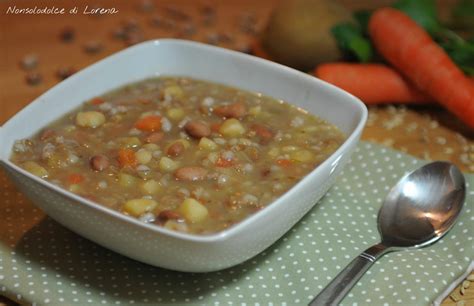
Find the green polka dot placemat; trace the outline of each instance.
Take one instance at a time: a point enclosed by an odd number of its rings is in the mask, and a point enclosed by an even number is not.
[[[47,217],[28,230],[13,244],[16,229],[23,228],[28,221],[25,215],[37,215],[34,207],[5,182],[2,183],[2,192],[15,193],[14,200],[0,205],[0,220],[5,228],[0,245],[0,293],[23,303],[63,305],[68,304],[87,305],[171,304],[216,305],[305,305],[349,262],[362,251],[379,240],[376,222],[377,213],[388,190],[406,172],[420,166],[423,162],[398,152],[369,143],[361,143],[334,187],[298,224],[275,244],[259,255],[238,266],[217,272],[201,274],[180,273],[154,267],[131,260],[99,246],[75,234]],[[474,253],[473,234],[474,214],[473,210],[474,194],[471,187],[474,183],[474,176],[466,175],[468,186],[467,201],[460,219],[451,231],[435,245],[422,249],[385,254],[362,278],[343,301],[343,305],[429,305],[453,282],[465,272],[472,261]]]

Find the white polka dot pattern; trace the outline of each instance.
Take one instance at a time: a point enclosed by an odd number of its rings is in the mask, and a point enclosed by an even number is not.
[[[376,224],[376,215],[385,195],[393,184],[405,173],[419,166],[421,162],[405,155],[370,143],[361,143],[352,159],[338,179],[336,184],[310,213],[279,241],[259,255],[236,267],[217,272],[202,274],[180,273],[153,267],[131,260],[99,246],[75,234],[48,218],[38,223],[43,214],[31,205],[4,178],[0,186],[1,197],[9,200],[0,203],[0,263],[0,293],[16,300],[38,304],[117,305],[165,303],[203,305],[265,304],[288,305],[306,304],[354,257],[379,239]],[[474,194],[471,187],[474,182],[474,176],[467,174],[468,190],[466,206],[459,221],[446,237],[431,247],[388,254],[373,266],[343,301],[343,305],[428,305],[452,282],[467,269],[474,256],[473,231],[474,214],[473,210]]]

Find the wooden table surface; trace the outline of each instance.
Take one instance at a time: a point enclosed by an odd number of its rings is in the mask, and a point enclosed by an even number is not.
[[[58,71],[68,69],[77,71],[115,52],[141,40],[170,37],[196,40],[242,51],[249,51],[251,43],[262,28],[276,0],[232,0],[221,1],[167,0],[158,1],[146,0],[132,1],[92,0],[25,0],[21,1],[0,1],[0,87],[0,124],[2,124],[34,99],[59,82]],[[434,105],[411,107],[389,105],[369,108],[369,119],[363,135],[363,139],[383,144],[425,159],[453,161],[465,172],[474,172],[474,133],[439,106]],[[31,15],[7,13],[9,7],[16,8],[54,6],[65,9],[65,15],[51,15],[41,14]],[[391,3],[387,0],[367,0],[349,1],[340,1],[352,9],[371,8]],[[38,56],[38,66],[29,72],[21,68],[19,62],[30,53]],[[118,9],[116,14],[97,15],[85,14],[98,7]],[[459,298],[465,300],[467,305],[474,305],[474,284]],[[102,43],[103,49],[96,53],[86,53],[85,44]],[[450,6],[456,1],[438,1],[441,15],[446,15]],[[38,73],[42,78],[38,85],[28,85],[26,78],[33,73]],[[66,28],[72,29],[73,37],[68,43],[60,37],[72,34]],[[116,38],[125,28],[129,34],[127,39]],[[456,305],[454,301],[448,298],[442,305]],[[77,6],[77,13],[73,14],[68,11]],[[0,300],[0,304],[12,302]]]

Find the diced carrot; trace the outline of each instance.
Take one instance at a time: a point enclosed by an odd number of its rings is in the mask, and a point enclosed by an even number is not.
[[[140,119],[135,123],[135,127],[138,129],[145,131],[152,132],[159,131],[161,128],[161,116],[155,115],[149,115]]]
[[[118,160],[119,162],[122,167],[131,166],[129,167],[134,167],[136,166],[138,162],[135,156],[135,152],[131,149],[127,148],[123,148],[119,150],[118,155]]]
[[[288,159],[278,159],[276,162],[279,166],[286,167],[290,166],[292,163],[292,161]]]
[[[90,100],[91,105],[92,104],[95,105],[99,105],[105,102],[105,100],[99,97],[96,97]]]
[[[219,157],[216,162],[215,165],[218,167],[226,168],[228,167],[232,167],[234,165],[234,161],[232,160],[228,160],[221,157]]]
[[[220,123],[212,123],[211,126],[211,131],[217,133],[219,133],[219,130],[222,124]]]
[[[82,175],[78,173],[73,173],[68,176],[68,182],[71,184],[78,184],[84,181],[85,177]]]

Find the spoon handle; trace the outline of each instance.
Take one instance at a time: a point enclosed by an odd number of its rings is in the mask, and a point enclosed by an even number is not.
[[[378,258],[388,251],[387,247],[381,244],[376,244],[363,252],[350,263],[310,302],[309,306],[337,305],[345,296],[356,283]]]

